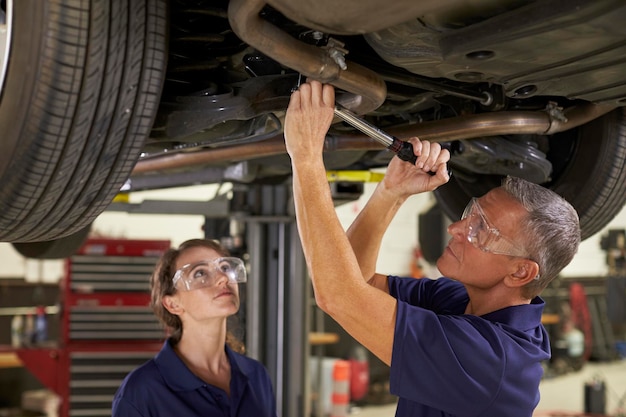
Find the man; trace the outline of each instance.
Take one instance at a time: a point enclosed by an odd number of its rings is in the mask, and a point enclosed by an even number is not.
[[[376,274],[375,267],[382,237],[401,204],[411,195],[435,189],[449,181],[446,165],[451,155],[435,143],[411,139],[417,159],[415,165],[393,158],[384,177],[346,234],[337,218],[326,178],[322,156],[325,135],[333,119],[334,87],[313,81],[303,85],[292,95],[286,116],[285,139],[293,170],[293,188],[298,228],[318,305],[358,341],[391,367],[391,392],[399,397],[396,416],[457,416],[530,417],[539,400],[538,386],[542,375],[541,362],[550,358],[549,341],[540,320],[544,303],[537,295],[572,260],[580,240],[578,216],[572,207],[553,192],[522,180],[510,178],[502,186],[470,202],[462,219],[447,228],[451,239],[436,265],[444,277],[435,280],[394,277]]]

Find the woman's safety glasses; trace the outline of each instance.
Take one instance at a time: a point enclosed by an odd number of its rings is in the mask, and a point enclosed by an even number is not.
[[[205,287],[213,286],[217,282],[221,276],[226,276],[230,282],[237,283],[247,282],[247,277],[246,270],[242,260],[235,257],[221,257],[210,260],[203,260],[192,264],[188,264],[184,266],[176,272],[173,278],[173,284],[175,287],[180,280],[183,284],[185,290],[189,291]]]
[[[501,235],[500,231],[490,225],[477,199],[473,197],[465,209],[463,214],[461,220],[466,220],[466,232],[467,240],[474,246],[482,251],[496,254],[500,254],[518,257],[527,257],[526,252],[508,239]]]

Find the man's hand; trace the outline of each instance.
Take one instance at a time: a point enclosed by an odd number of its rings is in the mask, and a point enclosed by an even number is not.
[[[448,182],[449,178],[447,167],[447,163],[450,158],[450,152],[446,149],[442,148],[440,144],[426,141],[420,141],[418,138],[414,137],[408,140],[412,145],[417,158],[415,166],[396,157],[392,158],[388,166],[382,185],[387,191],[391,192],[400,197],[405,197],[427,191],[431,191]],[[431,175],[434,171],[435,175]]]
[[[286,115],[284,133],[287,151],[293,160],[306,161],[307,158],[312,158],[322,156],[325,137],[334,116],[335,97],[333,85],[323,84],[317,81],[311,81],[301,85],[291,96]]]
[[[325,137],[334,117],[335,95],[333,85],[323,84],[318,81],[311,81],[301,85],[298,90],[292,94],[286,114],[284,133],[287,151],[292,160],[297,160],[299,164],[309,161],[318,161],[323,153]],[[427,191],[431,191],[444,184],[449,180],[447,164],[450,158],[449,151],[441,148],[439,144],[426,141],[420,141],[417,137],[410,140],[417,158],[415,165],[409,163],[396,158],[392,158],[383,181],[383,187],[397,196],[403,197]]]

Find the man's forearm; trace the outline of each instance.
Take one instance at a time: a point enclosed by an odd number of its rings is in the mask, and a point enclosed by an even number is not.
[[[303,84],[291,97],[285,120],[285,144],[292,161],[293,181],[293,193],[298,229],[318,305],[344,328],[351,335],[385,363],[389,364],[391,360],[397,301],[392,297],[367,284],[348,238],[337,216],[332,199],[323,161],[324,138],[333,119],[334,89],[329,85],[323,85],[315,80]]]

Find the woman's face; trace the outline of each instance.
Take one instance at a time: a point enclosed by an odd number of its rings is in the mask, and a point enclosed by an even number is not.
[[[202,269],[189,269],[184,278],[180,278],[175,284],[176,292],[171,296],[179,308],[174,311],[168,308],[173,314],[178,314],[183,321],[190,319],[198,321],[214,318],[222,318],[235,314],[238,310],[240,304],[239,300],[238,283],[230,281],[228,276],[211,268],[211,284],[190,290],[183,280],[188,279],[193,279],[197,276],[207,273],[207,268]],[[211,261],[223,257],[217,251],[204,247],[195,247],[186,250],[180,254],[175,266],[178,271],[186,265],[195,265],[199,263],[208,264],[201,261]]]

